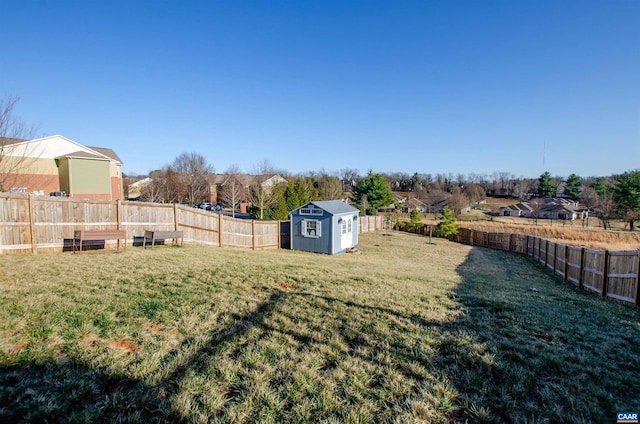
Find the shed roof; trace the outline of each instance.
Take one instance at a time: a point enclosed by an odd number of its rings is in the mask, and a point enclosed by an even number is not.
[[[341,200],[328,200],[326,201],[313,201],[309,203],[314,205],[332,214],[337,214],[359,212],[359,210],[351,206]]]

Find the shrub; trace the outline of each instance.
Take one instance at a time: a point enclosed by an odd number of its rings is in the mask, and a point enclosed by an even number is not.
[[[443,211],[443,217],[436,227],[435,235],[439,237],[446,237],[457,234],[460,226],[455,217],[449,208],[445,207]]]

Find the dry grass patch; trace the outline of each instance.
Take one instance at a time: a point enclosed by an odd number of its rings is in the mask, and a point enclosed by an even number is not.
[[[528,220],[531,222],[524,224],[483,221],[462,221],[460,225],[466,228],[482,231],[532,235],[552,241],[572,246],[585,246],[592,249],[613,250],[633,250],[640,249],[640,232],[618,231],[604,230],[600,228],[584,228],[578,225],[563,225],[563,221],[558,221],[551,225],[549,220],[539,220],[540,225],[534,225],[535,220]]]
[[[65,421],[348,422],[601,422],[610,420],[616,410],[639,410],[640,316],[639,309],[605,301],[563,283],[526,258],[501,252],[467,246],[400,233],[361,234],[361,254],[332,256],[280,250],[250,252],[200,246],[169,247],[104,254],[46,254],[0,257],[3,273],[0,277],[0,421]]]

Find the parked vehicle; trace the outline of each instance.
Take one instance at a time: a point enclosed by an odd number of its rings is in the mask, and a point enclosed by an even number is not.
[[[197,208],[210,211],[221,211],[222,209],[221,205],[214,204],[207,202],[204,202],[194,205],[194,208]]]
[[[203,203],[198,203],[194,205],[194,208],[198,208],[200,209],[207,210],[207,208],[212,206],[212,203],[206,202],[201,202]]]

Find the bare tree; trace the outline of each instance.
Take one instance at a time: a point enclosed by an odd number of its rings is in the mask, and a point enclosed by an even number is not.
[[[183,197],[185,201],[191,205],[203,200],[209,195],[210,188],[206,177],[214,172],[213,166],[207,163],[206,159],[201,155],[192,151],[191,153],[183,153],[174,160],[171,168],[182,177],[185,183]]]
[[[340,176],[342,180],[343,188],[344,191],[351,191],[356,184],[358,179],[360,178],[358,169],[345,168],[340,170]]]
[[[35,150],[35,144],[22,143],[33,138],[36,131],[35,127],[26,125],[22,120],[15,116],[15,107],[20,98],[9,96],[0,100],[0,192],[6,190],[9,186],[17,184],[25,184],[24,175],[27,172],[21,172],[28,168],[33,161],[39,156]]]
[[[150,175],[152,181],[141,189],[141,200],[145,201],[161,203],[178,203],[184,199],[184,194],[187,189],[185,179],[168,165],[161,170],[154,171]]]
[[[166,170],[157,170],[150,173],[148,177],[152,180],[147,184],[143,185],[140,189],[140,200],[148,202],[152,202],[161,203],[165,202],[166,185],[167,181],[166,176]]]
[[[429,209],[428,212],[435,213],[438,206],[440,205],[444,205],[446,201],[450,198],[451,194],[444,191],[440,189],[432,189],[424,200],[427,205]]]
[[[598,195],[597,206],[600,218],[602,223],[603,229],[611,229],[611,222],[616,215],[618,210],[618,206],[612,193],[609,191]]]
[[[271,188],[266,183],[267,179],[271,177],[275,169],[272,163],[267,158],[255,164],[254,167],[255,180],[250,188],[250,195],[253,206],[258,208],[260,213],[259,214],[260,219],[264,219],[264,211],[271,206],[272,199],[271,192]]]
[[[223,182],[222,193],[222,200],[224,204],[231,208],[233,217],[235,217],[235,211],[239,208],[240,204],[244,198],[245,191],[243,186],[239,180],[240,170],[238,165],[232,164],[225,173],[226,177],[225,181]]]
[[[340,199],[344,198],[344,193],[342,188],[342,184],[339,178],[325,174],[318,179],[318,195],[320,200],[331,200]]]

